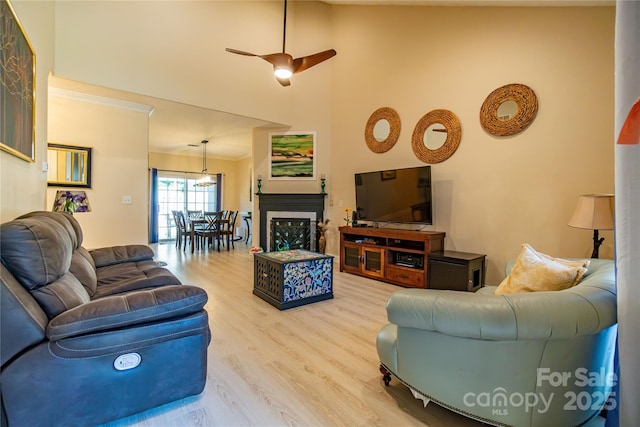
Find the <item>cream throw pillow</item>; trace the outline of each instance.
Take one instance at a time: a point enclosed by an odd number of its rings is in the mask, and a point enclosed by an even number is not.
[[[522,292],[551,291],[566,289],[576,285],[581,279],[587,270],[591,260],[571,261],[556,258],[537,252],[529,244],[523,244],[522,248],[510,273],[501,283],[495,291],[495,295],[501,295]]]

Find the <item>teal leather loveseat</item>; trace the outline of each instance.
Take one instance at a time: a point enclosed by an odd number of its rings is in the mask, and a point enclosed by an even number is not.
[[[432,401],[451,410],[492,425],[529,426],[577,426],[599,414],[603,408],[613,409],[617,401],[611,390],[617,379],[612,371],[617,324],[615,273],[613,261],[593,259],[582,281],[572,288],[559,291],[494,295],[495,287],[484,288],[476,293],[422,289],[403,289],[392,294],[387,305],[388,323],[377,335],[377,348],[384,380],[387,385],[393,376],[410,388],[416,397]]]

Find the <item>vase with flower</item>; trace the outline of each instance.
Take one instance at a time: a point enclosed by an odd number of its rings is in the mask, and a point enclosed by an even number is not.
[[[349,226],[352,224],[352,218],[351,213],[352,209],[350,208],[345,208],[344,213],[345,211],[345,216],[344,220],[346,221],[346,225]]]

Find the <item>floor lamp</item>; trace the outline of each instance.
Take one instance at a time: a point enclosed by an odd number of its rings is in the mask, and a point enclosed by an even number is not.
[[[599,258],[599,248],[604,240],[604,238],[599,238],[599,230],[610,230],[614,229],[614,194],[586,194],[578,196],[578,202],[575,210],[568,224],[571,227],[594,230],[593,239],[593,250],[591,258]]]

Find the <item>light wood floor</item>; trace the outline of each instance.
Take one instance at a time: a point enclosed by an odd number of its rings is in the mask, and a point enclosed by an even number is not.
[[[184,283],[203,287],[209,295],[208,310],[212,339],[208,352],[208,377],[203,394],[176,402],[105,425],[111,427],[136,426],[142,427],[239,426],[476,426],[482,425],[431,403],[425,409],[421,401],[414,399],[407,388],[394,379],[389,387],[385,387],[378,371],[379,363],[375,347],[376,333],[386,322],[385,302],[398,287],[340,272],[336,261],[334,272],[334,299],[281,311],[252,294],[253,274],[253,258],[245,244],[237,243],[234,251],[188,253],[176,250],[172,244],[155,245],[156,260],[163,261]]]

